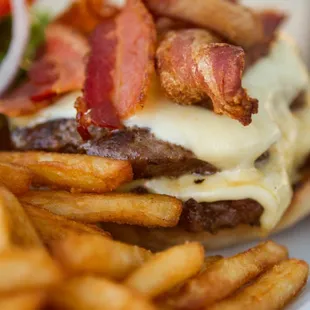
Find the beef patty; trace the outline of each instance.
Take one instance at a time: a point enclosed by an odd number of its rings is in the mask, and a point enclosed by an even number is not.
[[[178,145],[172,144],[158,139],[146,129],[127,129],[116,131],[110,133],[104,129],[94,127],[90,129],[93,138],[85,143],[77,133],[75,120],[67,120],[63,119],[48,122],[31,128],[23,128],[17,129],[12,132],[12,140],[14,148],[20,150],[40,150],[69,153],[81,153],[123,160],[130,160],[132,164],[135,179],[157,177],[161,176],[176,177],[189,173],[196,173],[202,175],[207,175],[214,174],[217,170],[215,167],[207,162],[197,159],[192,152]]]
[[[183,209],[179,225],[189,231],[194,232],[207,231],[214,233],[223,228],[232,228],[237,226],[240,224],[259,225],[259,221],[263,211],[263,207],[257,202],[251,199],[233,200],[210,202],[200,202],[200,203],[193,199],[188,199],[183,205]]]
[[[198,202],[194,199],[190,199],[183,203],[183,208],[179,223],[178,225],[190,232],[196,232],[207,231],[215,234],[219,230],[225,228],[232,228],[242,224],[246,224],[256,226],[260,225],[260,218],[264,210],[262,206],[257,202],[251,199],[234,200],[230,200],[211,202]],[[145,194],[150,192],[145,187],[140,186],[133,189],[132,192],[139,194]],[[197,179],[197,182],[201,181],[203,179]]]

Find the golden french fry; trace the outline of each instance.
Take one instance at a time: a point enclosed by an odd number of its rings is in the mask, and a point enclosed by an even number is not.
[[[267,241],[255,247],[231,257],[219,260],[213,264],[202,273],[190,280],[177,292],[175,296],[169,296],[168,304],[176,309],[199,309],[204,306],[208,306],[232,294],[242,286],[255,278],[264,271],[288,257],[288,253],[286,248],[271,241]]]
[[[27,249],[27,250],[16,248],[12,248],[1,252],[0,257],[0,294],[6,293],[19,292],[20,290],[35,289],[41,289],[55,284],[62,280],[62,274],[59,268],[47,253],[47,252],[40,248]]]
[[[98,226],[74,221],[58,215],[52,213],[47,210],[40,208],[27,204],[23,204],[24,209],[30,218],[34,226],[40,235],[44,243],[48,245],[51,241],[65,238],[69,233],[73,232],[79,234],[85,233],[96,234],[106,237],[110,238],[110,234],[99,228]]]
[[[0,299],[0,309],[7,310],[38,310],[40,309],[45,297],[45,294],[39,291],[36,291],[32,292],[18,293],[6,296],[1,296]]]
[[[28,191],[31,184],[32,178],[32,174],[30,170],[24,167],[11,164],[7,163],[0,163],[0,184],[8,188],[12,193],[17,194],[22,194]]]
[[[80,235],[71,233],[65,239],[55,242],[50,245],[51,251],[53,255],[65,268],[67,270],[74,274],[83,274],[88,273],[101,275],[118,280],[123,279],[131,272],[141,265],[152,256],[151,252],[145,249],[135,246],[129,245],[108,239],[99,235],[91,234],[84,234]]]
[[[131,274],[124,283],[129,287],[148,297],[155,297],[170,290],[177,285],[181,283],[198,273],[204,262],[204,248],[198,243],[193,242],[173,247],[163,252],[159,253]]]
[[[166,293],[162,294],[159,298],[156,299],[156,304],[159,308],[160,309],[173,309],[174,300],[173,298],[186,282],[175,287]],[[223,257],[219,255],[217,255],[213,256],[205,257],[203,264],[201,268],[197,274],[198,275],[202,273],[213,264],[221,259],[223,259]],[[170,297],[172,301],[170,303]]]
[[[171,227],[177,225],[182,209],[182,202],[175,198],[166,195],[146,194],[145,195],[130,193],[89,194],[62,192],[64,191],[30,191],[19,198],[22,202],[46,209],[56,214],[65,216],[71,219],[90,223],[93,222],[113,222],[122,223],[152,227],[156,226],[165,227]]]
[[[306,262],[294,259],[290,259],[282,262],[271,269],[264,274],[254,283],[244,289],[240,293],[205,309],[212,310],[268,310],[281,309],[298,294],[305,285],[307,281],[309,270],[309,268]]]
[[[128,310],[156,310],[147,300],[131,291],[123,285],[114,283],[106,279],[99,278],[88,276],[71,279],[57,288],[50,298],[51,299],[50,304],[58,309],[69,310]]]
[[[4,187],[0,187],[0,251],[12,246],[29,247],[38,246],[42,246],[42,243],[39,237],[26,213],[15,196]]]
[[[56,188],[69,189],[85,192],[108,192],[118,187],[119,185],[132,179],[132,171],[131,164],[127,161],[116,160],[94,156],[75,154],[46,153],[42,152],[0,152],[0,162],[4,162],[24,166],[30,169],[33,174],[33,182],[37,185],[43,185]]]
[[[200,271],[201,274],[203,272],[216,262],[220,260],[221,259],[223,259],[223,256],[217,255],[213,256],[211,256],[205,257],[205,259],[202,267]]]

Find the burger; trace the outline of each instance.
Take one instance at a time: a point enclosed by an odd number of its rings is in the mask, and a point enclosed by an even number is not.
[[[44,39],[26,71],[26,76],[19,85],[2,95],[0,110],[8,119],[10,131],[10,149],[22,151],[37,150],[98,156],[131,161],[135,180],[120,187],[118,191],[126,192],[163,194],[173,196],[183,201],[183,210],[178,226],[171,228],[147,228],[114,224],[104,224],[105,229],[110,230],[115,237],[130,242],[138,243],[155,249],[190,240],[199,240],[208,247],[219,247],[266,235],[293,225],[310,212],[310,184],[307,180],[307,160],[310,150],[310,98],[308,73],[293,40],[278,30],[286,16],[278,11],[255,12],[235,1],[221,0],[198,1],[182,0],[129,0],[125,3],[104,2],[97,6],[100,1],[79,0],[45,27]]]

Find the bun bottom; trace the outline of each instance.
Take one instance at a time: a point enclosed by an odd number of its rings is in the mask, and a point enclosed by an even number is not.
[[[232,229],[224,229],[215,234],[207,232],[194,233],[188,232],[179,227],[171,228],[152,228],[152,229],[134,226],[105,223],[102,227],[111,233],[114,238],[125,242],[139,245],[150,249],[154,251],[161,250],[171,246],[189,241],[199,241],[208,249],[218,249],[253,240],[265,238],[269,236],[259,227],[252,227],[248,225],[241,225]],[[294,225],[303,218],[310,214],[310,180],[302,184],[296,191],[291,204],[285,213],[279,224],[272,233],[278,232]]]

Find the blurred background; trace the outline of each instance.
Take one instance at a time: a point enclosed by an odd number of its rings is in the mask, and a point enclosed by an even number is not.
[[[285,25],[284,30],[293,36],[297,42],[301,50],[303,56],[310,69],[310,0],[242,0],[241,2],[247,5],[259,8],[277,8],[289,14],[289,18]]]

